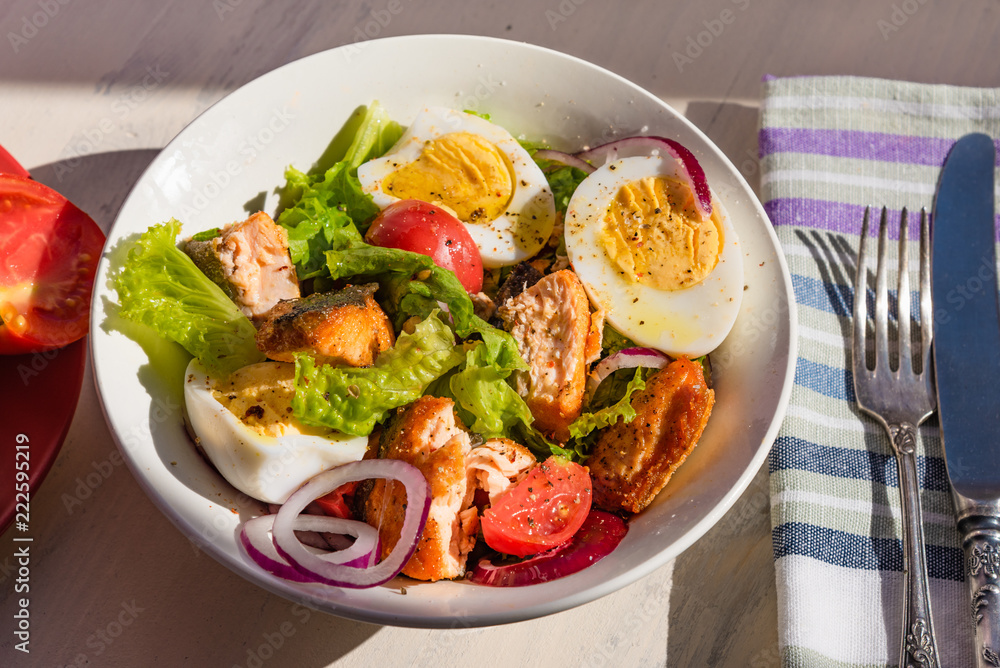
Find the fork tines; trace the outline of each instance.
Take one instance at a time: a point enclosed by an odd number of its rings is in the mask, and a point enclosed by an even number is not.
[[[873,368],[868,366],[865,353],[868,349],[867,314],[867,249],[869,232],[870,212],[870,206],[865,211],[861,233],[854,296],[854,375],[864,372],[891,371],[889,345],[888,250],[887,246],[888,210],[883,206],[879,225],[875,296],[874,330],[875,340],[882,345],[875,345],[875,363]],[[908,211],[904,208],[901,213],[899,239],[897,308],[898,374],[919,375],[929,368],[932,333],[932,309],[930,279],[929,225],[926,209],[921,209],[919,282],[920,286],[919,314],[921,347],[919,360],[913,360],[911,342],[908,234]],[[904,364],[902,360],[909,360],[911,364]]]

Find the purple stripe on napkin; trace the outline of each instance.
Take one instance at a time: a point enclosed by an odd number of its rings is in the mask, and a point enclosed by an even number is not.
[[[798,152],[838,157],[932,166],[942,165],[948,152],[955,143],[954,139],[907,136],[863,131],[826,129],[814,130],[799,128],[769,128],[759,131],[760,157],[783,152]],[[998,150],[996,165],[1000,166],[1000,140],[994,140]]]
[[[824,200],[801,198],[779,198],[765,202],[764,207],[773,224],[777,226],[789,225],[806,227],[847,234],[859,234],[866,206]],[[888,234],[891,239],[898,239],[900,211],[890,209]],[[909,211],[910,230],[919,222],[919,211]],[[995,226],[1000,227],[1000,213],[995,218]],[[878,219],[873,217],[871,224],[877,225]],[[880,210],[873,207],[875,215],[880,215]],[[1000,230],[996,237],[1000,241]]]

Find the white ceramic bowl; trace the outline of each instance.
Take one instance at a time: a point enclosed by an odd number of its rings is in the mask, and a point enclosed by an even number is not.
[[[157,156],[128,197],[109,236],[95,286],[91,342],[96,381],[108,423],[132,471],[149,496],[185,535],[229,568],[270,591],[344,617],[384,624],[421,627],[481,626],[517,621],[553,613],[596,599],[637,580],[676,557],[718,521],[748,485],[765,458],[784,415],[795,361],[795,320],[791,282],[770,223],[755,196],[732,164],[700,131],[662,101],[620,77],[575,58],[523,43],[468,36],[414,36],[367,42],[326,51],[286,65],[241,87],[198,117]],[[486,112],[515,135],[547,139],[554,148],[573,149],[639,133],[672,136],[694,152],[733,220],[745,254],[746,291],[735,329],[713,357],[717,397],[715,411],[699,445],[650,508],[631,520],[628,536],[610,556],[581,572],[553,582],[518,588],[491,588],[464,582],[416,583],[405,578],[371,590],[332,590],[289,582],[269,575],[248,559],[238,545],[238,522],[261,512],[259,504],[236,491],[197,454],[182,425],[181,388],[186,355],[176,345],[161,341],[115,317],[116,292],[108,286],[108,268],[125,244],[152,225],[176,216],[187,235],[246,217],[245,205],[274,213],[285,166],[311,167],[356,107],[378,99],[395,119],[406,124],[423,104]]]

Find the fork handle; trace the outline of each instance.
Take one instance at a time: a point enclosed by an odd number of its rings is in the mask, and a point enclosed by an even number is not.
[[[904,579],[904,599],[900,661],[900,667],[939,668],[939,657],[933,628],[924,545],[924,534],[915,456],[916,429],[911,423],[888,424],[889,433],[896,455],[902,504],[902,532]]]
[[[976,636],[976,668],[987,668],[1000,666],[1000,576],[1000,517],[996,516],[997,509],[995,501],[991,508],[987,503],[968,509],[977,514],[960,519],[958,525],[962,538],[965,561],[965,577],[970,590],[972,619]]]

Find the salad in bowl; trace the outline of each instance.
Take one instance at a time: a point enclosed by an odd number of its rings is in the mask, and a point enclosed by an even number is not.
[[[649,526],[688,468],[680,468],[718,421],[730,425],[717,395],[734,365],[730,353],[712,367],[738,323],[747,287],[743,233],[683,136],[638,134],[578,144],[496,120],[488,103],[473,110],[420,102],[400,116],[393,105],[364,100],[346,119],[325,152],[313,149],[309,168],[300,149],[283,174],[236,216],[215,217],[209,190],[201,190],[206,207],[177,206],[171,216],[132,224],[105,259],[104,333],[134,341],[156,365],[152,348],[172,341],[171,367],[161,363],[150,386],[178,399],[178,411],[150,427],[154,449],[182,487],[174,519],[212,550],[225,542],[225,559],[249,577],[357,618],[384,619],[369,611],[351,613],[391,591],[433,581],[433,589],[459,586],[463,597],[504,600],[511,591],[543,590],[603,568]],[[229,508],[233,517],[190,532],[190,492]],[[163,195],[186,179],[166,166],[154,179]],[[178,150],[200,150],[188,128]],[[123,446],[135,466],[144,444]],[[229,173],[243,169],[219,156]]]

